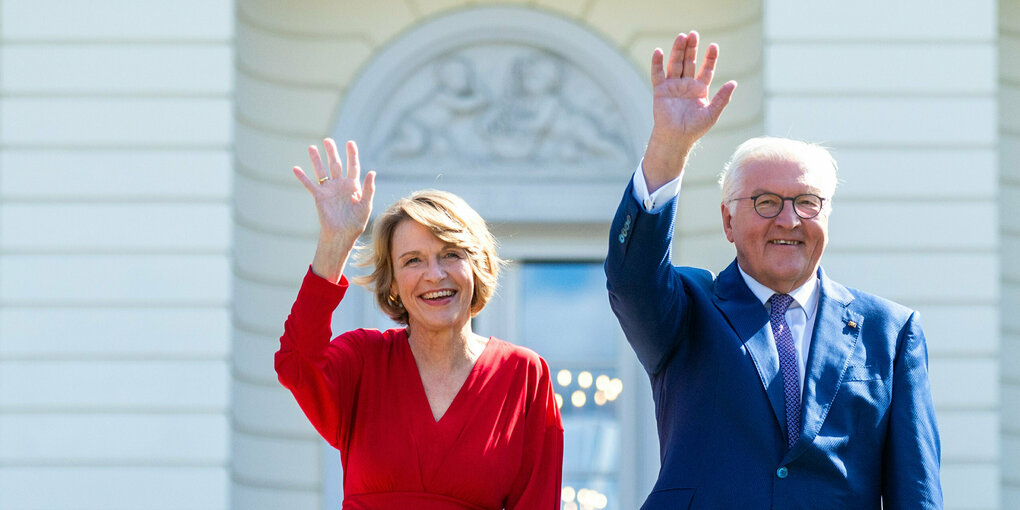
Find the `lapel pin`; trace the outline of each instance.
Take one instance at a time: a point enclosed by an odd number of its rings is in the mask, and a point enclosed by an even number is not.
[[[846,324],[852,329],[856,329],[857,328],[857,324],[855,321],[851,320]]]

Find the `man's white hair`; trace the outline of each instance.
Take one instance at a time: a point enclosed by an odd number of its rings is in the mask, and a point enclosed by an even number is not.
[[[744,168],[752,162],[765,161],[792,161],[799,162],[811,171],[823,174],[825,181],[823,192],[827,202],[831,199],[837,185],[837,163],[827,148],[822,145],[784,138],[774,137],[758,137],[747,140],[738,147],[724,166],[719,178],[723,201],[728,202],[731,209],[735,206],[735,202],[730,202],[738,191]]]

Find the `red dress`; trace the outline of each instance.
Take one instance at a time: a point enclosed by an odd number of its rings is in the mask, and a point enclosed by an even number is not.
[[[340,450],[344,474],[344,510],[399,510],[559,509],[563,447],[563,428],[546,363],[534,352],[491,337],[446,413],[438,421],[434,419],[404,329],[348,331],[331,341],[330,318],[349,286],[345,277],[337,286],[308,271],[288,319],[274,363],[281,383],[290,389],[312,424],[329,443]]]

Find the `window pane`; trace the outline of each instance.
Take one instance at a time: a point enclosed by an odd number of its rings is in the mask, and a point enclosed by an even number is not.
[[[616,333],[619,329],[616,319],[609,307],[605,276],[600,263],[525,263],[522,268],[522,283],[523,309],[521,328],[524,334],[519,341],[541,353],[547,360],[552,359],[567,361],[602,361],[615,365],[616,349]]]
[[[550,365],[555,390],[561,405],[565,431],[564,460],[563,510],[619,509],[620,406],[619,401],[624,383],[618,375],[618,339],[623,335],[609,306],[601,263],[525,263],[522,268],[520,331],[524,333],[522,342],[542,354]]]

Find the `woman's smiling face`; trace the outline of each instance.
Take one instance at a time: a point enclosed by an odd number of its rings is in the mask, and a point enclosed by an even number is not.
[[[412,330],[436,332],[459,330],[467,327],[470,331],[470,308],[474,290],[474,276],[468,253],[462,248],[446,243],[435,236],[428,228],[413,220],[408,219],[400,222],[393,231],[391,246],[394,279],[391,294],[398,296],[409,317],[408,324]]]

